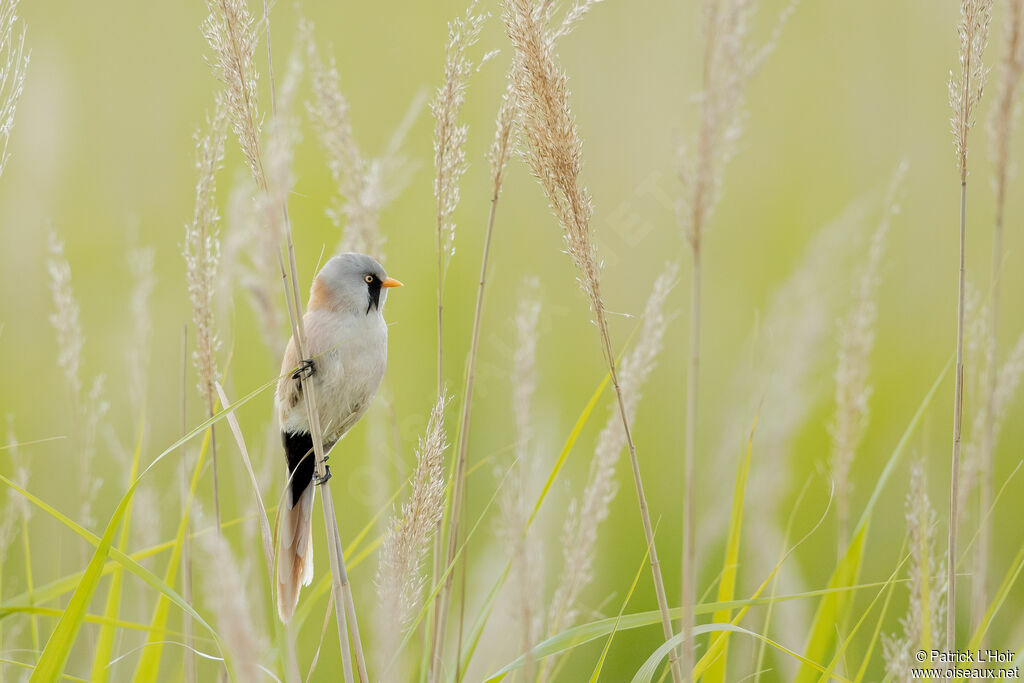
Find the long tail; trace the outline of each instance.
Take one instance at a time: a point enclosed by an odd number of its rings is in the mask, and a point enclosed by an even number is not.
[[[309,434],[295,434],[283,433],[282,438],[288,458],[288,467],[291,478],[290,492],[284,497],[290,506],[283,514],[278,557],[277,592],[277,603],[280,620],[285,623],[290,621],[295,612],[301,587],[311,584],[314,570],[312,528],[312,513],[316,487],[312,485],[313,465],[312,445]]]
[[[315,486],[307,486],[296,504],[285,513],[281,529],[280,548],[278,558],[278,582],[277,605],[280,619],[287,624],[295,613],[301,587],[311,584],[314,569],[313,554],[312,524],[311,517],[315,492]]]

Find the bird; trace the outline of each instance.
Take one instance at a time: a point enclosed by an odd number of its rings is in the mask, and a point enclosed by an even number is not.
[[[383,267],[373,257],[356,253],[343,253],[330,259],[314,278],[304,318],[306,359],[299,359],[293,336],[284,353],[274,402],[287,462],[289,481],[284,500],[278,558],[277,585],[277,606],[280,619],[286,624],[294,615],[301,587],[310,584],[313,577],[312,510],[316,486],[330,478],[330,469],[321,480],[315,476],[315,455],[303,389],[309,382],[314,385],[325,454],[364,416],[382,380],[386,368],[388,332],[383,312],[389,288],[402,286],[401,282],[387,276]]]

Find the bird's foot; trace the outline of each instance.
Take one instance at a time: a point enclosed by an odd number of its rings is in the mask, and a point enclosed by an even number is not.
[[[313,359],[305,359],[300,362],[298,369],[292,374],[292,379],[302,381],[308,379],[314,375],[316,371],[315,365]]]
[[[329,466],[325,463],[324,466],[325,470],[325,474],[321,477],[314,474],[313,481],[314,485],[320,486],[325,484],[329,481],[332,476],[332,474]],[[326,456],[324,460],[326,461]]]

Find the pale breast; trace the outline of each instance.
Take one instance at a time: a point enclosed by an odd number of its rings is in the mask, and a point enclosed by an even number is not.
[[[372,312],[352,314],[315,313],[308,316],[308,338],[318,340],[310,349],[311,354],[316,356],[316,371],[313,379],[316,383],[320,419],[325,441],[337,441],[348,431],[366,411],[382,380],[386,366],[387,348],[387,328],[381,315]]]

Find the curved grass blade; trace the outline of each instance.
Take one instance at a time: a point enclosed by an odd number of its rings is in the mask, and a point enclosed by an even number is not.
[[[795,501],[788,517],[783,538],[783,548],[779,559],[784,560],[788,553],[789,540],[791,536],[794,523],[803,500],[810,487],[812,479],[809,475]],[[765,611],[765,616],[762,628],[762,632],[768,633],[773,616],[774,600],[777,594],[778,580],[774,579],[771,584],[771,590],[769,596],[772,600]],[[753,683],[760,683],[761,674],[766,671],[764,661],[767,646],[763,641],[759,644]]]
[[[890,583],[883,606],[870,642],[856,677],[853,683],[862,683],[869,663],[871,662],[874,649],[879,639],[888,610],[894,589],[897,582],[894,581]]]
[[[32,670],[35,665],[4,658],[0,658],[0,664],[12,666],[28,670]],[[90,683],[85,679],[79,678],[71,675],[61,674],[60,679],[84,683]]]
[[[555,635],[540,643],[532,650],[532,655],[535,660],[562,653],[609,635],[613,630],[618,631],[629,630],[658,625],[661,621],[660,611],[654,610],[613,618],[607,618],[574,627]],[[826,594],[843,591],[850,592],[863,589],[883,587],[886,582],[880,582],[836,589],[820,589],[804,593],[770,597],[731,601],[727,603],[710,603],[697,606],[694,613],[698,615],[709,614],[726,607],[734,609],[797,599],[819,597]],[[507,674],[523,666],[526,656],[520,655],[517,659],[507,665],[485,681],[499,681]],[[679,618],[681,608],[671,608],[670,615],[674,618]],[[734,624],[709,626],[734,626]],[[901,583],[902,579],[893,583]]]
[[[969,642],[968,651],[976,651],[982,646],[982,640],[987,632],[995,616],[1005,601],[1010,591],[1024,568],[1024,546],[1022,546],[1015,557],[996,594],[987,609],[984,617]]]
[[[775,586],[775,577],[788,557],[809,538],[813,535],[825,520],[829,511],[834,493],[834,485],[829,496],[828,504],[816,524],[795,544],[783,553],[776,565],[753,594],[750,604],[743,607],[732,619],[730,623],[734,626],[740,622],[763,591],[767,589],[769,585]],[[698,679],[719,656],[721,649],[722,641],[717,639],[697,663],[691,673],[694,680]],[[773,605],[781,599],[774,597],[766,599],[768,605]],[[699,607],[695,614],[701,614]],[[836,592],[835,590],[825,589],[830,592]]]
[[[888,580],[875,596],[836,652],[827,671],[823,675],[820,683],[825,683],[833,677],[836,669],[840,664],[848,648],[859,629],[865,622],[868,616],[873,610],[875,605],[887,589],[895,585],[897,576],[910,558],[911,554],[907,553],[893,571]],[[906,540],[901,551],[901,555],[906,549]]]
[[[861,516],[849,545],[831,575],[828,586],[833,587],[855,583],[858,578],[869,525],[873,510],[907,445],[954,361],[951,356],[920,404],[885,465]],[[825,657],[835,638],[835,624],[842,623],[847,604],[843,595],[831,595],[822,599],[815,614],[805,654],[811,659],[820,660]],[[796,683],[809,683],[817,679],[817,672],[806,666],[801,666]]]
[[[207,420],[159,454],[131,485],[120,501],[97,544],[96,549],[60,620],[45,646],[31,680],[55,680],[61,673],[76,639],[89,604],[93,596],[107,558],[112,555],[113,536],[122,521],[128,505],[145,475],[170,453],[206,428],[224,417],[224,410]],[[172,593],[184,607],[188,604],[165,583],[140,566],[127,565],[135,573],[169,597]],[[229,408],[232,409],[250,400],[275,383],[275,379],[258,388]],[[44,502],[42,506],[45,511],[76,529],[82,529]],[[1,475],[0,480],[38,504],[43,502]],[[219,635],[195,612],[194,617],[210,630],[220,645]],[[116,556],[131,562],[122,552]],[[231,665],[226,661],[230,674]],[[195,611],[188,605],[190,613]]]
[[[719,631],[728,631],[748,635],[758,639],[800,661],[804,665],[825,673],[823,666],[761,634],[730,624],[712,624],[696,626],[693,630],[693,635],[697,635]],[[669,653],[683,642],[684,634],[680,633],[674,636],[663,644],[646,660],[632,680],[632,683],[650,683],[660,663]],[[845,683],[851,683],[849,680],[834,674],[833,679]]]
[[[755,415],[746,444],[745,455],[738,462],[727,544],[718,594],[718,601],[729,601],[734,597],[739,554],[745,491],[750,468],[753,441],[759,415]],[[726,679],[729,631],[724,631],[713,637],[712,648],[717,647],[721,650],[707,670],[704,676],[705,683],[724,683]],[[732,616],[730,609],[723,609],[715,613],[712,618],[712,623],[729,623]]]
[[[0,604],[0,620],[6,615],[4,609],[32,606],[33,602],[44,603],[58,598],[74,590],[81,579],[83,572],[79,571],[55,580],[36,589],[32,595],[26,592],[13,597]],[[174,539],[126,555],[114,548],[110,556],[117,558],[119,552],[123,557],[122,559],[138,563],[173,547]],[[122,560],[108,560],[104,567],[102,575],[110,574],[117,568],[122,566]],[[249,520],[253,516],[249,514],[223,523],[222,528],[226,529]],[[204,534],[213,532],[216,528],[211,526],[205,529],[193,532],[188,536],[191,540]],[[90,532],[84,530],[84,538],[94,545],[99,541],[95,535],[89,536]]]
[[[87,614],[83,617],[85,622],[112,627],[146,632],[151,631],[151,625],[109,617],[105,615]],[[24,614],[58,618],[63,615],[63,610],[55,608],[49,608],[30,606],[25,607],[7,608],[8,614]],[[166,631],[164,635],[183,635],[176,632]]]
[[[616,617],[615,622],[609,635],[590,679],[590,683],[597,683],[613,639],[618,629],[618,625],[642,575],[650,553],[649,545],[645,550],[645,554],[635,575],[633,581]]]
[[[132,680],[154,680],[158,678],[163,649],[164,633],[169,613],[170,604],[166,596],[162,594],[158,596],[151,623],[152,629],[148,635]],[[175,583],[191,515],[191,509],[211,438],[211,432],[207,431],[194,467],[187,498],[183,508],[171,554],[164,577],[164,583],[172,587]]]
[[[114,623],[120,611],[121,597],[124,574],[122,569],[117,567],[112,572],[104,614],[110,621],[101,627],[95,650],[91,678],[96,683],[105,683],[109,678],[109,669],[107,665],[113,652],[115,631],[117,627]],[[134,481],[138,473],[145,426],[145,411],[144,406],[140,411],[138,435],[128,481]],[[123,552],[127,547],[131,516],[131,504],[126,511],[117,548]]]

